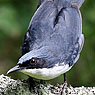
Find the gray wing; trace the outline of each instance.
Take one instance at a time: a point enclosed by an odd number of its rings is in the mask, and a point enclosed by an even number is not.
[[[62,7],[70,7],[74,2],[76,4],[79,9],[85,0],[51,0],[49,1],[54,1],[55,3],[55,5],[56,3],[59,8]],[[48,1],[50,0],[38,0],[38,5],[40,6],[43,2]]]
[[[57,22],[55,27],[55,31],[56,31],[55,35],[60,35],[60,38],[64,39],[62,41],[58,46],[59,46],[61,51],[59,55],[59,59],[60,57],[61,59],[65,64],[69,64],[71,66],[78,60],[80,51],[81,51],[83,45],[81,44],[83,44],[83,40],[81,34],[82,36],[82,26],[81,15],[79,9],[75,7],[67,7],[69,8],[65,8],[61,9],[61,10],[57,19]],[[60,42],[59,40],[58,42]]]
[[[42,40],[43,42],[45,38],[50,35],[51,32],[52,34],[55,19],[57,14],[57,10],[56,7],[53,2],[46,2],[40,6],[35,13],[31,20],[27,31],[25,35],[24,41],[24,45],[23,43],[21,50],[22,51],[22,55],[23,55],[31,50],[35,49],[33,48],[39,48],[41,46]]]

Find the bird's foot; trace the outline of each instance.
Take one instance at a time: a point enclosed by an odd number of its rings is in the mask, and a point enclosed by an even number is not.
[[[68,86],[67,88],[68,85],[66,80],[62,86],[64,86],[62,88],[61,95],[68,95]]]
[[[31,77],[29,77],[27,81],[27,84],[28,82],[30,92],[34,93],[38,93],[37,94],[38,95],[39,95],[38,92],[39,93],[38,89],[41,89],[45,87],[43,86],[48,84],[46,82],[42,80],[38,80]]]
[[[28,82],[30,92],[32,92],[30,91],[35,89],[34,86],[35,88],[35,83],[32,77],[29,77],[27,80],[27,84]]]

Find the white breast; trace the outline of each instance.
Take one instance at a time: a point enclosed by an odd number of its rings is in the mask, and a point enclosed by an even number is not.
[[[63,66],[56,66],[52,68],[48,68],[36,69],[25,69],[20,71],[23,72],[23,73],[35,78],[45,80],[49,80],[55,78],[64,73],[65,73],[71,69],[71,66],[70,68],[68,64],[67,64]]]

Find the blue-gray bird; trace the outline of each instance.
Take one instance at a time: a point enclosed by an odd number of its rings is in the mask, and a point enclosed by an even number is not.
[[[67,73],[65,72],[69,71],[79,58],[80,53],[82,49],[84,41],[84,37],[82,33],[82,21],[81,14],[79,9],[83,3],[85,1],[83,0],[39,0],[39,5],[37,10],[31,20],[27,31],[25,35],[24,42],[24,43],[22,46],[22,56],[19,60],[16,66],[9,70],[7,73],[8,74],[15,71],[20,71],[32,77],[43,80],[49,80],[57,77],[62,74]]]

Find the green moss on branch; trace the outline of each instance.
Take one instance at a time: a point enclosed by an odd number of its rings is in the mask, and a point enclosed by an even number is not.
[[[63,95],[95,95],[95,87],[87,87],[81,86],[83,87],[78,87],[72,88],[74,87],[70,86],[64,89],[62,89],[63,87],[63,85],[60,85],[58,84],[55,86],[48,84],[36,84],[36,86],[35,86],[33,91],[32,89],[30,93],[29,88],[29,87],[28,83],[24,81],[11,79],[12,78],[2,75],[0,75],[0,95],[61,95],[61,92],[63,92]]]

